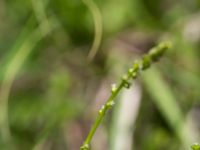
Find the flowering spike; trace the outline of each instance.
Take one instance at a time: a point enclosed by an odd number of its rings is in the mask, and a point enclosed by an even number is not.
[[[171,42],[165,42],[158,45],[158,46],[150,50],[149,55],[152,61],[156,61],[160,59],[159,58],[164,54],[164,52],[172,46]]]
[[[132,68],[129,69],[127,74],[123,76],[121,82],[117,88],[115,84],[112,85],[112,89],[111,90],[112,92],[105,105],[103,105],[99,111],[99,114],[85,141],[82,147],[81,146],[81,150],[89,150],[89,145],[93,136],[95,133],[106,113],[108,109],[112,108],[112,107],[114,104],[114,99],[119,93],[123,87],[129,88],[130,86],[129,80],[132,78],[135,79],[140,71],[147,69],[151,64],[152,62],[156,61],[162,56],[166,49],[170,48],[171,44],[170,42],[166,42],[161,44],[160,44],[156,47],[152,49],[151,50],[148,54],[144,56],[142,60],[136,61],[135,62],[132,67]],[[200,150],[200,146],[196,145],[192,146],[193,150]]]

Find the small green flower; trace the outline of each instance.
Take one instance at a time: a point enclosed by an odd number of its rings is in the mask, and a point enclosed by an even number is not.
[[[197,143],[196,143],[190,147],[194,150],[200,150],[200,145]]]
[[[89,150],[89,145],[88,144],[84,144],[80,149],[81,150]]]
[[[141,69],[144,70],[150,67],[151,63],[151,58],[147,55],[145,55],[142,60],[142,65]]]
[[[109,109],[110,108],[116,103],[113,101],[109,101],[111,102],[107,102],[106,105]]]

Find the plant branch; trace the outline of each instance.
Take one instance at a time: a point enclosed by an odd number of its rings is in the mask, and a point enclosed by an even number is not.
[[[114,100],[115,98],[120,92],[123,88],[129,88],[131,84],[130,83],[131,79],[136,79],[138,75],[138,73],[150,67],[150,65],[154,62],[159,60],[159,59],[164,53],[167,49],[171,47],[171,43],[169,42],[163,42],[158,45],[150,50],[148,54],[144,55],[142,59],[135,62],[125,75],[123,75],[121,81],[119,85],[117,86],[114,84],[112,87],[110,96],[106,102],[101,108],[98,113],[98,115],[86,139],[80,149],[83,150],[89,150],[90,148],[90,146],[89,146],[93,136],[95,133],[105,115],[108,110],[112,108],[115,103]]]

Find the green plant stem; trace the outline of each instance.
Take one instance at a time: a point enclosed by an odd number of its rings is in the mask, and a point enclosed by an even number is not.
[[[146,69],[150,67],[151,63],[157,61],[162,56],[166,49],[170,48],[171,47],[171,43],[169,42],[165,42],[161,43],[157,46],[151,49],[149,53],[143,56],[144,57],[140,60],[135,62],[132,67],[128,70],[128,73],[123,76],[121,81],[119,85],[116,87],[114,84],[111,90],[111,94],[107,101],[106,102],[101,108],[98,113],[98,115],[87,137],[80,149],[83,150],[89,150],[90,148],[90,146],[89,146],[93,136],[103,119],[107,111],[112,108],[115,103],[114,102],[115,97],[118,95],[123,88],[129,88],[130,86],[130,80],[132,79],[136,79],[139,72]]]
[[[112,101],[117,95],[123,87],[123,83],[121,83],[118,87],[115,93],[112,94],[105,105],[104,104],[100,110],[99,109],[99,114],[91,130],[90,131],[88,136],[85,142],[86,143],[90,143],[91,140],[95,132],[102,120],[105,114],[109,108],[107,104],[110,102],[112,102]]]

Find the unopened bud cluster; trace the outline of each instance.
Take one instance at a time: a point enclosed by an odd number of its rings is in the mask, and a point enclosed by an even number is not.
[[[151,49],[148,54],[144,55],[142,59],[138,61],[135,61],[135,62],[132,67],[128,70],[128,73],[122,76],[122,81],[123,87],[128,88],[129,88],[131,84],[130,83],[130,79],[136,79],[138,75],[139,71],[140,73],[141,71],[149,68],[153,62],[158,61],[161,56],[163,55],[166,50],[167,49],[171,47],[171,43],[169,42],[164,42],[166,43],[162,43],[158,45],[158,46]],[[116,87],[115,89],[117,89]]]

